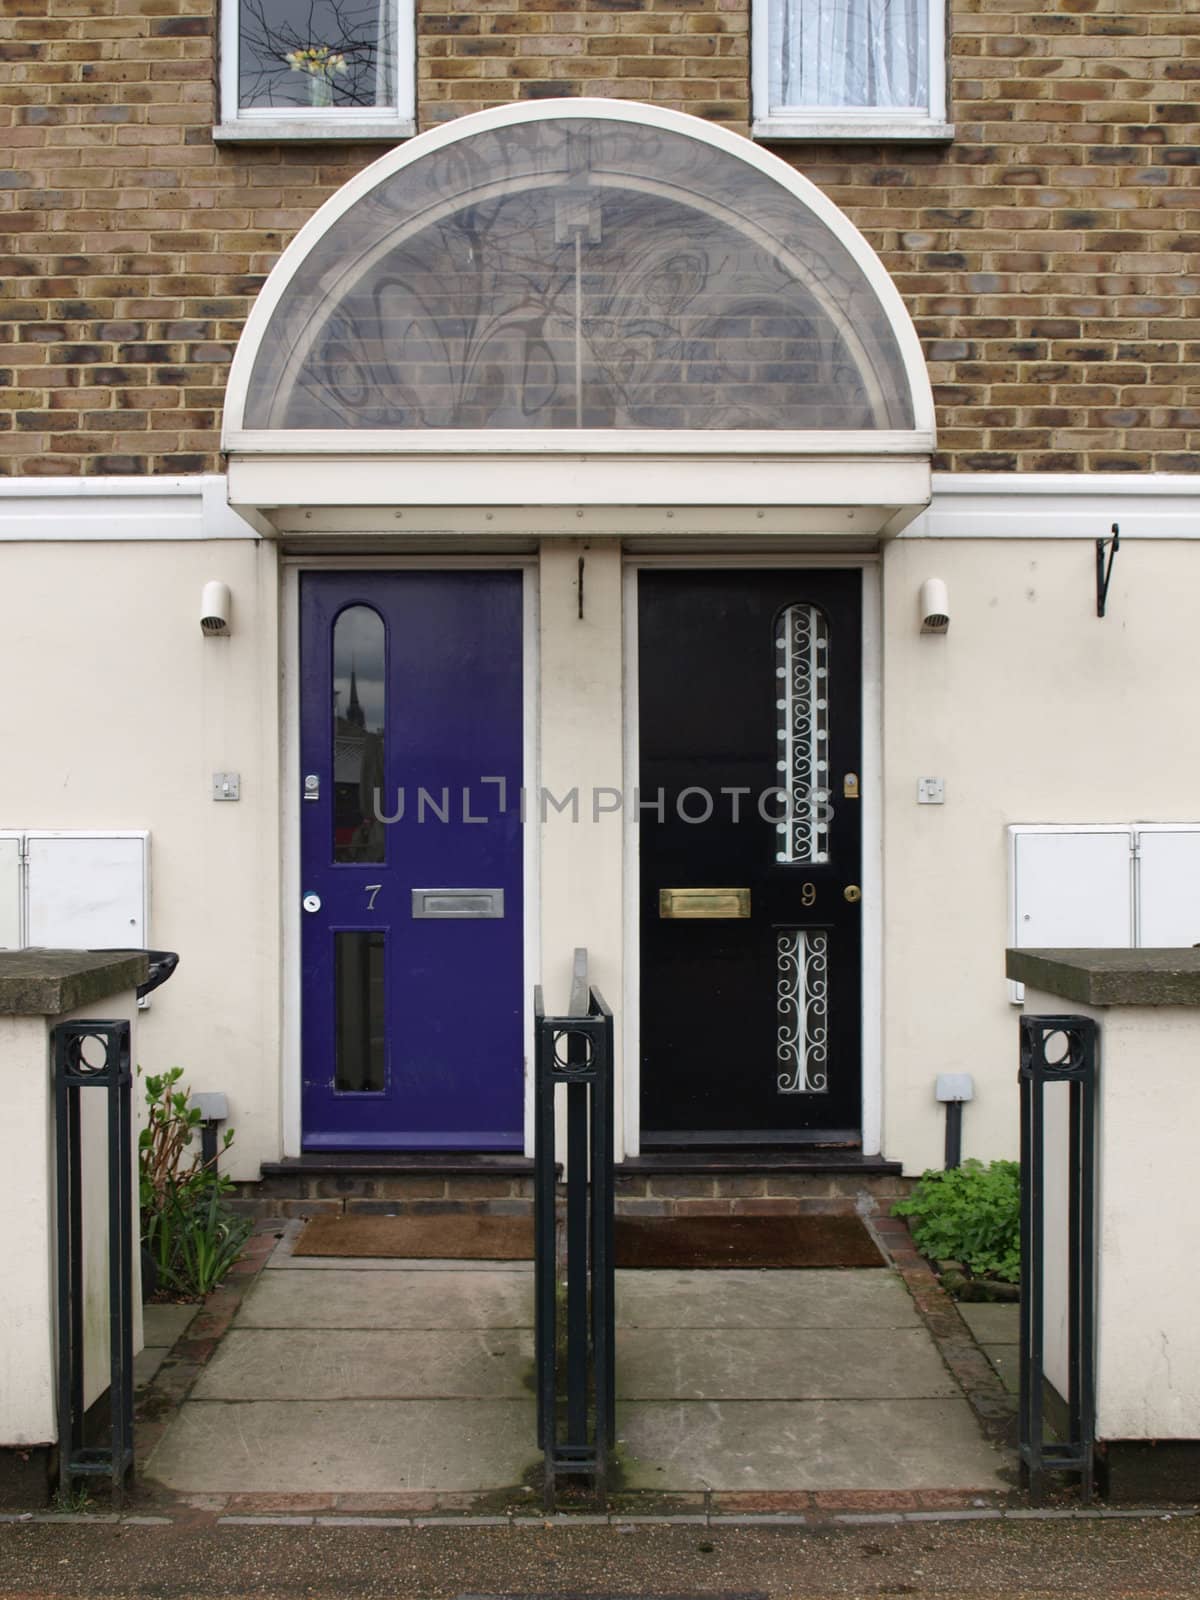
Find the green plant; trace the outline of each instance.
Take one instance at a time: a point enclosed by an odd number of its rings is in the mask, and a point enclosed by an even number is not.
[[[183,1069],[175,1067],[165,1073],[144,1078],[149,1117],[139,1136],[139,1195],[142,1243],[154,1261],[160,1286],[178,1294],[201,1298],[217,1285],[240,1256],[252,1223],[233,1214],[226,1202],[233,1183],[218,1171],[216,1158],[205,1163],[192,1147],[202,1119],[200,1111],[189,1103],[189,1090],[179,1087]],[[233,1139],[232,1130],[226,1130],[220,1150],[227,1151]]]
[[[925,1171],[909,1198],[892,1209],[896,1214],[913,1218],[912,1234],[919,1251],[934,1260],[958,1259],[976,1275],[988,1274],[1006,1282],[1018,1282],[1020,1265],[1020,1203],[1018,1162],[994,1161],[986,1166],[972,1158],[956,1169]]]

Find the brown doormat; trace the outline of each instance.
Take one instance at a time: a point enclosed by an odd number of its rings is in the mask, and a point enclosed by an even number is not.
[[[359,1257],[483,1260],[532,1260],[534,1239],[532,1218],[466,1214],[406,1215],[351,1214],[318,1216],[310,1220],[299,1236],[293,1253],[298,1256]]]
[[[810,1215],[789,1217],[701,1216],[683,1218],[619,1219],[616,1224],[616,1262],[621,1267],[715,1269],[744,1268],[840,1268],[885,1266],[884,1259],[858,1216],[834,1215]]]
[[[618,1218],[615,1225],[616,1265],[628,1268],[688,1268],[692,1269],[880,1267],[885,1262],[858,1216],[759,1217]],[[532,1219],[474,1214],[403,1215],[353,1214],[312,1218],[300,1234],[294,1252],[297,1256],[485,1260],[530,1260],[534,1256]]]

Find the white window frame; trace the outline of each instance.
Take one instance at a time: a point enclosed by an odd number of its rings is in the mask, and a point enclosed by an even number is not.
[[[947,120],[947,29],[946,0],[924,0],[928,6],[929,98],[928,107],[772,107],[770,97],[770,55],[769,0],[752,0],[751,74],[752,82],[752,136],[759,139],[829,141],[950,141],[955,129]]]
[[[212,132],[215,142],[276,142],[342,140],[394,142],[415,133],[415,0],[392,0],[394,14],[396,104],[392,107],[262,107],[242,108],[239,103],[240,0],[219,0],[219,121]]]

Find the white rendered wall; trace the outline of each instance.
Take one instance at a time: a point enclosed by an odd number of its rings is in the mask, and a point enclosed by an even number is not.
[[[0,1250],[4,1263],[4,1288],[0,1298],[0,1448],[48,1444],[57,1440],[55,1165],[55,1135],[49,1029],[58,1021],[76,1017],[131,1019],[134,1049],[137,1045],[137,1010],[132,990],[57,1017],[0,1015],[0,1153],[8,1192],[0,1218]],[[106,1092],[83,1091],[84,1335],[85,1405],[89,1405],[109,1386],[106,1096]],[[134,1349],[141,1349],[140,1263],[134,1251]]]
[[[1188,699],[1195,676],[1196,596],[1200,591],[1200,541],[1141,538],[1124,541],[1115,563],[1106,619],[1095,617],[1095,547],[1089,539],[910,538],[906,535],[884,551],[884,1152],[913,1172],[941,1164],[944,1124],[931,1087],[938,1071],[971,1071],[977,1099],[964,1110],[964,1153],[986,1159],[1017,1155],[1017,1010],[1009,1001],[1003,960],[1008,936],[1006,826],[1012,823],[1086,823],[1191,820],[1200,818],[1200,731]],[[946,636],[919,634],[918,591],[931,575],[948,583],[951,624]],[[945,805],[917,805],[917,779],[925,775],[945,778]]]
[[[138,1062],[149,1073],[180,1065],[191,1089],[226,1091],[236,1136],[229,1169],[236,1177],[257,1177],[260,1161],[279,1155],[279,849],[276,547],[247,540],[6,543],[0,601],[0,671],[10,687],[0,711],[0,828],[146,828],[150,830],[151,943],[180,953],[180,968],[142,1014]],[[230,637],[207,640],[198,623],[202,584],[212,577],[229,583],[234,599]],[[235,803],[211,800],[212,773],[233,770],[241,774],[241,799]]]
[[[547,805],[541,826],[542,970],[547,1012],[564,1009],[568,1000],[574,947],[589,949],[591,979],[616,1013],[622,1003],[622,813],[611,807],[622,786],[622,564],[619,540],[543,542],[539,560],[540,695],[539,718],[540,785],[560,803],[572,789],[578,793],[578,814]],[[622,1128],[623,1109],[619,1018],[615,1033],[616,1128]],[[579,556],[584,558],[583,618],[579,616]],[[596,809],[593,792],[614,791],[601,796]]]
[[[1026,990],[1026,1007],[1032,1014],[1057,1013],[1093,1016],[1100,1024],[1098,1191],[1097,1437],[1102,1440],[1200,1439],[1200,1280],[1186,1267],[1192,1253],[1190,1219],[1195,1127],[1200,1123],[1200,1008],[1175,1006],[1117,1006],[1093,1008],[1040,991]],[[1056,1352],[1056,1370],[1062,1370],[1061,1352]]]

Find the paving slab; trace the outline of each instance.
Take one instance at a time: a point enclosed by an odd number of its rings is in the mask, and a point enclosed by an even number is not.
[[[300,1271],[262,1274],[240,1307],[235,1327],[436,1329],[475,1328],[532,1328],[534,1321],[533,1270],[513,1271],[377,1271],[349,1269],[341,1263],[318,1280]]]
[[[1011,1344],[982,1345],[984,1352],[1000,1377],[1005,1389],[1014,1394],[1019,1393],[1019,1346]]]
[[[164,1346],[153,1346],[148,1344],[134,1357],[133,1372],[135,1390],[142,1388],[151,1382],[169,1353],[169,1348]]]
[[[534,1339],[531,1330],[445,1330],[423,1331],[234,1329],[228,1333],[191,1391],[195,1400],[304,1400],[444,1398],[523,1398],[534,1391]]]
[[[976,1302],[962,1302],[958,1307],[960,1314],[978,1343],[991,1345],[1019,1343],[1020,1309],[1016,1302],[998,1303]]]
[[[698,1271],[665,1269],[619,1271],[616,1275],[616,1308],[619,1327],[725,1328],[883,1328],[920,1326],[918,1315],[899,1275],[890,1270],[784,1270],[778,1269]]]
[[[175,1418],[146,1465],[146,1477],[175,1491],[198,1493],[389,1493],[413,1490],[474,1492],[515,1486],[541,1458],[536,1443],[536,1405],[530,1400],[277,1402],[190,1402]]]
[[[897,1398],[956,1396],[962,1394],[924,1329],[865,1330],[844,1328],[820,1330],[796,1329],[783,1338],[777,1329],[723,1329],[718,1333],[696,1329],[619,1330],[616,1348],[617,1396],[634,1399],[736,1399]]]
[[[143,1332],[145,1346],[170,1348],[185,1332],[201,1307],[196,1304],[165,1304],[150,1303],[143,1306]]]
[[[983,1438],[965,1399],[943,1399],[845,1401],[727,1401],[625,1402],[618,1408],[618,1434],[624,1486],[631,1489],[690,1490],[786,1490],[925,1489],[995,1490],[1011,1487],[1000,1475],[1004,1460]]]

